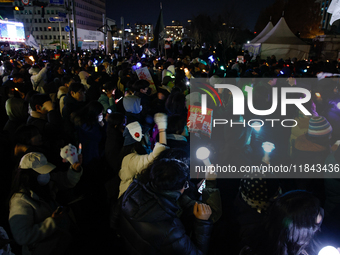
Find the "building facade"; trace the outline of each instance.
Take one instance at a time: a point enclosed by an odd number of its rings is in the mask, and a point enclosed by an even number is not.
[[[171,40],[176,40],[174,41],[181,40],[184,36],[185,30],[183,26],[181,25],[172,25],[170,26],[166,26],[165,29],[166,33],[165,37],[167,38],[171,38]]]
[[[24,10],[17,11],[13,10],[15,21],[24,23],[25,33],[26,38],[32,33],[39,44],[43,45],[44,48],[56,49],[56,45],[60,46],[60,37],[62,40],[63,48],[69,48],[69,33],[65,31],[65,27],[69,25],[68,14],[63,20],[63,22],[50,22],[49,18],[58,17],[59,13],[67,13],[67,11],[63,4],[62,6],[56,5],[50,5],[48,0],[39,0],[39,2],[43,2],[47,5],[44,9],[44,15],[42,14],[43,10],[42,6],[34,6],[31,0],[28,5],[24,5],[20,0],[18,0],[13,3],[13,7],[15,6],[24,7]],[[103,25],[103,15],[105,12],[105,0],[99,0],[95,1],[89,0],[75,0],[74,4],[76,17],[76,28],[92,31],[98,31],[96,30]],[[70,16],[70,26],[72,31],[73,23],[72,16]]]
[[[329,24],[331,17],[332,14],[328,13],[327,11],[329,7],[332,0],[316,0],[317,3],[320,3],[320,15],[322,16],[321,21],[321,29],[326,30],[331,30],[331,27],[333,27]],[[335,30],[339,31],[340,29],[340,21],[338,20],[333,23],[333,25],[337,26],[337,29]]]
[[[149,23],[145,24],[146,23],[136,23],[135,26],[134,30],[134,34],[137,36],[151,36],[153,33],[153,25]]]

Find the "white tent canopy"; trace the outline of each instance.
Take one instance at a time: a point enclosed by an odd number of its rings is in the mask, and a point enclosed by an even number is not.
[[[261,33],[257,35],[254,39],[249,42],[251,43],[257,43],[257,41],[264,37],[266,35],[273,29],[273,25],[271,21],[269,21],[265,28],[261,31]]]
[[[246,44],[245,47],[246,50],[250,49],[249,52],[254,49],[254,55],[260,54],[262,59],[264,59],[271,56],[271,55],[275,55],[277,59],[283,58],[284,59],[293,58],[295,57],[299,60],[308,58],[310,46],[297,37],[293,33],[289,28],[284,18],[282,17],[273,29],[272,29],[265,35],[254,43]]]

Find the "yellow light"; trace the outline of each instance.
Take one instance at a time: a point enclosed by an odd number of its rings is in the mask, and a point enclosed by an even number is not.
[[[315,93],[315,94],[319,99],[321,96],[321,94],[319,93]]]
[[[19,11],[19,7],[17,6],[15,6],[15,11]]]
[[[32,55],[31,57],[30,55],[29,59],[34,62],[35,61]]]

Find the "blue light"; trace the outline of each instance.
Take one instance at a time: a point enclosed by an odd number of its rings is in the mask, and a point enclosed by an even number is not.
[[[337,104],[337,108],[340,109],[340,102],[338,103]]]
[[[280,74],[283,75],[285,73],[282,71],[280,71]]]
[[[146,58],[146,55],[144,53],[141,58]]]
[[[303,72],[306,73],[307,73],[308,70],[306,69],[305,68]]]
[[[220,69],[223,70],[225,70],[223,65],[222,67],[221,65]]]
[[[142,65],[139,61],[136,65],[137,68],[140,68]]]
[[[211,57],[210,55],[208,59],[213,63],[215,61],[213,55],[211,55]]]

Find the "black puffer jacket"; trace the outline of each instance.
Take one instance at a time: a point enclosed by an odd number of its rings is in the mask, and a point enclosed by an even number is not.
[[[125,240],[129,254],[145,254],[149,255],[158,254],[204,254],[207,252],[212,226],[212,222],[195,219],[195,222],[192,231],[192,239],[185,232],[184,226],[176,214],[181,209],[177,206],[176,201],[181,194],[178,192],[167,192],[159,193],[152,188],[149,184],[145,185],[140,184],[136,179],[129,187],[125,193],[122,201],[121,226],[121,233]]]

